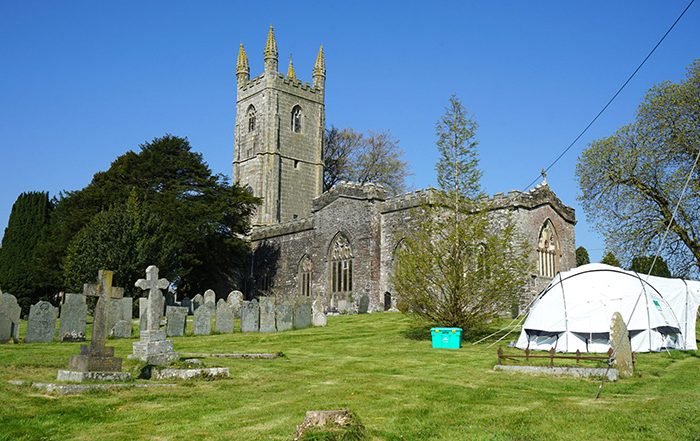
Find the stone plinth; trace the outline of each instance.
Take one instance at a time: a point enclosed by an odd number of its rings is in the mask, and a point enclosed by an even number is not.
[[[121,371],[122,363],[122,359],[114,356],[114,347],[103,347],[98,350],[93,349],[88,345],[81,345],[79,355],[75,355],[70,357],[69,367],[71,371],[88,372],[116,372]]]
[[[132,344],[133,351],[129,358],[139,360],[151,365],[163,365],[168,364],[178,359],[178,355],[174,350],[173,344],[171,340],[166,340],[165,330],[157,330],[155,331],[141,331],[141,340]]]

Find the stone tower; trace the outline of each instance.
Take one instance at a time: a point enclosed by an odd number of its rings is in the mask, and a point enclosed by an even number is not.
[[[325,63],[322,45],[319,51],[312,73],[313,83],[306,83],[297,79],[291,59],[286,77],[278,72],[278,52],[272,26],[270,27],[264,52],[264,72],[259,76],[251,79],[247,55],[242,44],[239,49],[236,72],[237,80],[237,96],[233,172],[234,181],[247,188],[255,195],[262,198],[262,202],[252,220],[254,226],[269,225],[307,217],[311,215],[312,200],[321,195],[323,166],[322,153],[325,125],[324,91],[325,85]]]

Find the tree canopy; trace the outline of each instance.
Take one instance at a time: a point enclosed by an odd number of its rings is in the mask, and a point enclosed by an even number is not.
[[[662,277],[673,277],[664,259],[660,256],[656,257],[656,261],[654,261],[654,256],[639,256],[633,258],[631,263],[630,270],[635,271],[641,274],[647,274]],[[653,268],[651,267],[653,262]]]
[[[397,140],[387,131],[365,135],[350,129],[339,129],[332,127],[326,130],[323,155],[324,159],[324,172],[323,179],[324,191],[328,190],[341,181],[350,181],[362,184],[370,182],[384,186],[393,195],[399,194],[405,191],[405,178],[409,175],[407,164],[402,158],[403,153]]]
[[[626,259],[659,251],[676,274],[698,274],[700,258],[700,173],[696,163],[700,150],[700,59],[690,66],[685,80],[678,83],[665,82],[655,86],[649,91],[638,109],[635,121],[619,129],[611,136],[593,142],[582,154],[577,165],[577,173],[582,194],[580,199],[585,212],[604,236],[608,247]],[[670,224],[670,233],[663,245],[664,232]],[[690,174],[689,188],[682,194],[683,187]],[[674,217],[674,210],[679,201],[678,211]]]
[[[226,176],[213,174],[199,153],[193,152],[188,139],[167,135],[141,145],[139,152],[130,151],[118,157],[107,171],[96,173],[88,186],[81,190],[65,193],[57,202],[50,222],[51,238],[42,251],[42,258],[48,268],[65,267],[65,271],[51,276],[61,278],[55,282],[59,287],[65,281],[70,289],[78,289],[83,277],[96,273],[101,265],[118,265],[121,269],[114,275],[119,283],[130,286],[135,273],[141,278],[145,263],[155,264],[164,270],[162,274],[175,282],[179,291],[184,294],[211,288],[222,290],[231,288],[240,276],[248,250],[242,236],[249,230],[249,217],[258,200],[237,185],[228,185]],[[133,250],[112,250],[110,246],[124,246],[131,242]]]
[[[586,248],[582,246],[579,246],[576,250],[575,252],[576,256],[576,267],[580,266],[585,265],[590,263],[590,259],[589,254]]]
[[[601,261],[601,263],[617,267],[621,267],[621,263],[620,262],[615,255],[611,252],[607,252],[603,257]]]
[[[0,251],[0,289],[16,296],[20,305],[25,312],[30,305],[43,298],[47,298],[51,293],[51,289],[45,283],[40,275],[40,270],[35,264],[36,251],[38,244],[45,240],[49,218],[53,206],[46,192],[29,192],[20,194],[13,205],[6,229],[3,236]]]

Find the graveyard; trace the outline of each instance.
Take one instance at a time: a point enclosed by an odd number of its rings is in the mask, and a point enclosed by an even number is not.
[[[594,399],[600,380],[526,375],[493,371],[498,345],[490,346],[492,339],[474,346],[466,340],[460,350],[432,350],[427,329],[417,328],[411,318],[399,313],[329,316],[327,326],[273,333],[240,333],[240,321],[236,319],[233,334],[192,335],[193,317],[188,318],[185,337],[169,337],[178,353],[283,353],[275,359],[201,358],[203,366],[229,368],[231,377],[215,381],[205,379],[175,380],[175,387],[122,389],[61,396],[7,381],[56,382],[56,370],[65,369],[69,358],[78,353],[80,342],[0,344],[0,395],[4,404],[0,413],[1,440],[44,439],[107,440],[136,439],[289,440],[309,409],[350,409],[365,426],[368,440],[446,440],[469,439],[499,440],[606,439],[693,439],[700,431],[700,385],[696,378],[697,352],[639,353],[634,377],[616,382],[604,382],[599,399]],[[115,356],[123,358],[122,371],[132,373],[134,384],[174,383],[170,380],[137,380],[141,362],[127,358],[138,339],[138,319],[133,320],[133,338],[107,339],[107,345],[115,348]],[[26,336],[26,321],[21,321],[20,340]],[[92,326],[90,319],[87,328],[89,339]]]

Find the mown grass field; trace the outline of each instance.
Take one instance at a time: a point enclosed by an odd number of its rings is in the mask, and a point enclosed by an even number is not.
[[[493,372],[496,347],[467,344],[458,351],[432,350],[429,341],[409,338],[412,321],[399,313],[329,317],[328,327],[273,334],[240,334],[174,338],[175,349],[184,352],[283,352],[285,356],[275,360],[205,359],[206,366],[229,366],[232,375],[229,380],[180,382],[176,388],[123,390],[71,396],[52,396],[27,387],[10,386],[6,380],[54,381],[57,370],[67,368],[69,356],[78,353],[78,343],[0,345],[0,440],[289,440],[307,410],[349,408],[358,415],[372,440],[700,440],[700,360],[697,353],[679,352],[639,355],[635,378],[604,384],[600,399],[594,400],[599,381]],[[124,361],[125,371],[138,366],[127,359],[133,339],[110,341]]]

